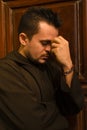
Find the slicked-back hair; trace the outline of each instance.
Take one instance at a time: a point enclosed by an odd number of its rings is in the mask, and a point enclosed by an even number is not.
[[[18,34],[22,33],[22,32],[26,34],[29,38],[31,40],[33,35],[37,33],[38,33],[39,29],[39,24],[42,20],[43,21],[49,24],[50,25],[51,25],[58,29],[60,26],[61,25],[60,22],[59,18],[57,13],[53,12],[51,9],[42,7],[31,7],[22,15],[19,25],[18,30]]]

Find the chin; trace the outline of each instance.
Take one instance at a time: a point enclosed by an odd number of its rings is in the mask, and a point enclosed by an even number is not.
[[[44,64],[48,61],[46,60],[40,60],[39,62],[40,64]]]

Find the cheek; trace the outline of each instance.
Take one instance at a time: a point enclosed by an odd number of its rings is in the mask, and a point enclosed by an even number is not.
[[[29,51],[33,57],[38,57],[43,53],[44,49],[41,45],[34,45],[29,47]]]

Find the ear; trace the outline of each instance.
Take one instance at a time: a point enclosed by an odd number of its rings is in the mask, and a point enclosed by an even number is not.
[[[28,38],[26,34],[24,33],[20,33],[19,36],[19,40],[22,45],[25,46],[27,43]]]

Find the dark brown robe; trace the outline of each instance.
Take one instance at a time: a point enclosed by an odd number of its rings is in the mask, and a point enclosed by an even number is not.
[[[50,63],[47,63],[43,65],[39,65],[32,62],[25,58],[17,52],[13,52],[0,61],[0,130],[62,130],[66,128],[68,128],[68,122],[65,117],[69,115],[77,114],[82,108],[83,104],[83,95],[78,78],[77,79],[77,74],[75,73],[72,80],[71,88],[68,87],[61,72],[57,67]]]

